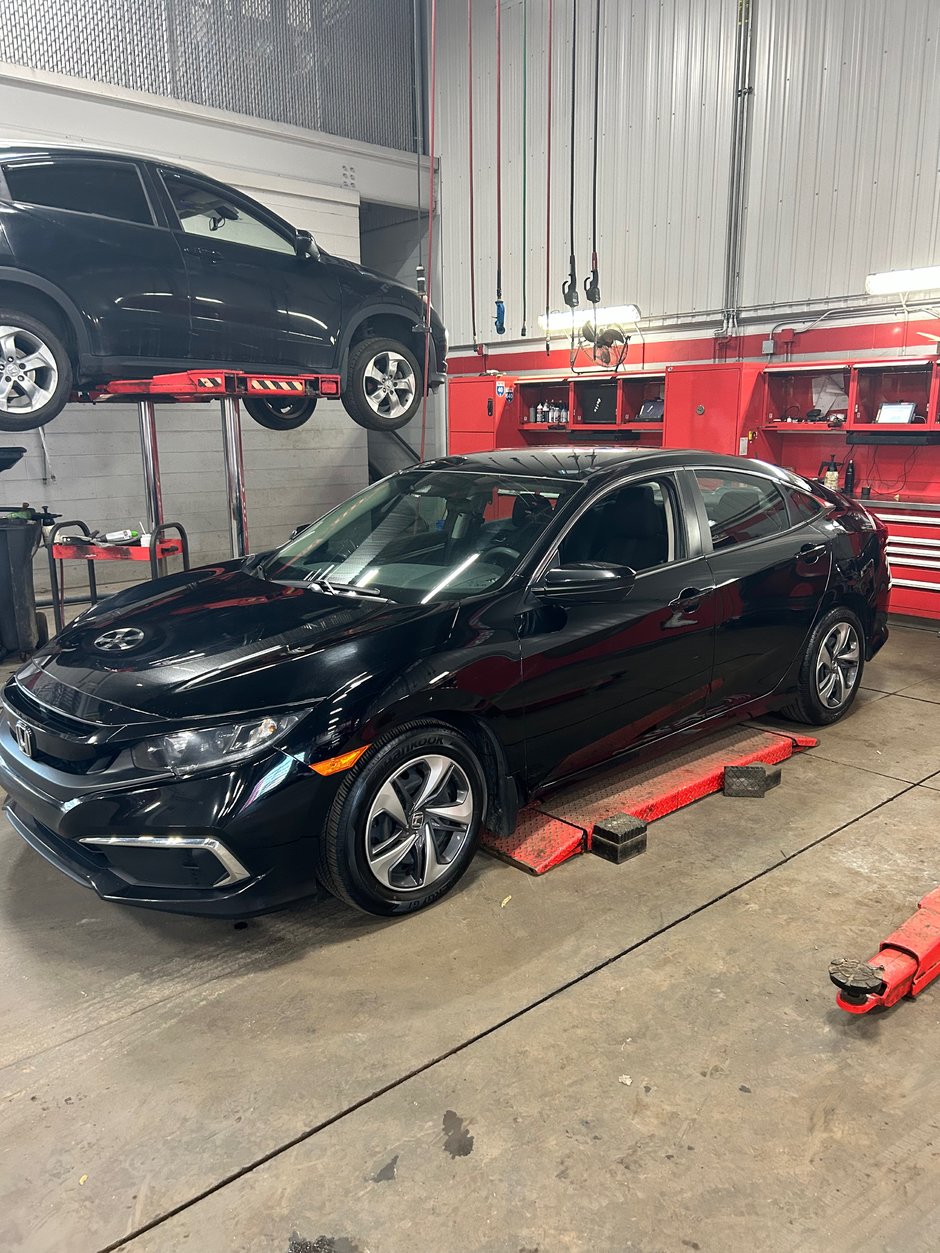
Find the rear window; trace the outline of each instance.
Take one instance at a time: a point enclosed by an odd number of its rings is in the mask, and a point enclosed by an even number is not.
[[[784,497],[776,485],[759,476],[720,470],[696,470],[695,476],[703,496],[713,548],[719,550],[770,536],[788,529],[790,522]]]
[[[117,162],[66,159],[5,165],[4,174],[12,200],[22,203],[95,215],[141,224],[152,224],[153,219],[139,174],[135,166]]]

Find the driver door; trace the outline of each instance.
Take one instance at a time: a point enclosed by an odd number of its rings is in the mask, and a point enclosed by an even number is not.
[[[689,490],[675,475],[667,474],[644,478],[606,491],[573,520],[547,565],[564,565],[584,561],[631,566],[637,572],[635,586],[618,601],[596,602],[589,593],[555,597],[536,591],[522,631],[522,689],[525,708],[527,776],[532,787],[557,780],[696,721],[703,715],[712,675],[718,600],[711,571],[699,548],[697,521],[687,528],[683,494]]]
[[[297,285],[320,292],[322,265],[312,256],[297,254],[289,228],[244,197],[200,177],[165,169],[161,174],[179,225],[175,232],[189,279],[192,329],[191,355],[194,362],[217,363],[244,369],[315,370],[332,364],[334,350],[332,338],[338,314],[338,285],[333,284],[332,319],[324,308],[295,310]],[[303,335],[299,339],[291,319],[302,321]]]

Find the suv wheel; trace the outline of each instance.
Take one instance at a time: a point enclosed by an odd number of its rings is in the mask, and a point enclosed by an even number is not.
[[[72,367],[66,347],[56,333],[37,319],[9,308],[0,308],[0,430],[19,432],[41,427],[56,417],[68,400],[72,385]]]
[[[293,430],[305,424],[313,414],[317,403],[317,397],[305,397],[300,399],[277,397],[266,398],[248,397],[244,401],[245,409],[254,420],[265,428],[277,431]]]
[[[376,744],[348,774],[337,795],[320,842],[319,878],[332,894],[365,912],[380,915],[405,914],[426,907],[450,891],[468,868],[478,844],[486,802],[485,776],[478,757],[467,740],[451,728],[431,723],[410,723]]]
[[[813,631],[807,644],[801,665],[796,699],[781,711],[784,716],[803,723],[820,726],[832,724],[844,716],[854,702],[861,680],[864,664],[863,632],[859,620],[851,610],[836,608],[825,615]]]
[[[396,430],[408,423],[415,414],[421,402],[423,388],[422,371],[412,351],[401,343],[390,339],[372,338],[356,344],[349,353],[346,388],[342,397],[344,408],[358,424],[368,429],[380,431]]]

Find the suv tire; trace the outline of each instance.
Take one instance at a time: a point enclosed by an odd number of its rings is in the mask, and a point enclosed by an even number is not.
[[[348,356],[346,387],[342,395],[343,404],[350,416],[363,428],[379,431],[393,431],[405,426],[413,417],[420,406],[423,393],[423,379],[421,367],[412,351],[400,342],[385,338],[370,338],[354,345]]]
[[[68,401],[72,388],[73,371],[68,351],[58,333],[31,315],[21,312],[14,307],[2,306],[0,310],[0,430],[18,432],[35,429],[43,426],[57,416]]]
[[[313,414],[317,403],[317,397],[305,397],[300,399],[277,397],[269,398],[248,397],[243,401],[246,411],[250,417],[265,428],[277,431],[286,431],[298,428],[306,423]]]

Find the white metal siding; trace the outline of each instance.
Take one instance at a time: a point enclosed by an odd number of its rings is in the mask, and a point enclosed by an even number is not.
[[[769,313],[777,303],[822,301],[863,292],[867,272],[940,262],[940,103],[940,0],[753,0],[753,107],[740,301]],[[733,59],[738,0],[603,0],[599,248],[603,305],[635,302],[649,318],[717,314],[721,307],[733,97]],[[438,148],[441,159],[445,312],[453,344],[466,344],[470,337],[467,142],[466,0],[441,0],[438,52]],[[495,21],[493,0],[474,0],[474,96],[478,319],[479,337],[492,344],[495,261]],[[503,0],[503,122],[504,292],[509,340],[521,327],[521,135],[522,0]],[[536,316],[544,309],[545,226],[546,3],[529,0],[528,333],[537,340]],[[555,0],[552,228],[549,244],[551,307],[560,307],[569,249],[567,230],[571,0]],[[579,14],[576,140],[576,253],[581,283],[589,270],[594,4],[581,0]]]
[[[936,264],[940,258],[940,97],[940,2],[931,0],[758,0],[754,36],[755,50],[753,135],[741,299],[744,306],[862,293],[868,272]]]

